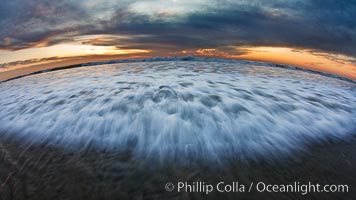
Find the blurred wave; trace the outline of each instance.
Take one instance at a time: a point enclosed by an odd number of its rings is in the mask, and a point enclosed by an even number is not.
[[[0,134],[7,137],[21,138],[31,143],[54,145],[62,148],[87,149],[95,149],[111,151],[129,151],[139,159],[157,160],[163,162],[171,161],[185,163],[201,160],[205,161],[222,162],[233,159],[241,160],[278,159],[290,156],[297,152],[305,150],[307,144],[332,139],[346,139],[356,133],[356,97],[355,84],[348,82],[305,72],[244,63],[200,62],[167,61],[158,62],[119,63],[56,71],[26,77],[6,82],[0,84]]]

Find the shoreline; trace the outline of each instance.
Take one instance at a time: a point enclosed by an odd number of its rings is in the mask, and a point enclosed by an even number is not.
[[[0,137],[0,170],[1,186],[1,196],[5,199],[117,199],[148,198],[165,199],[169,198],[182,199],[206,198],[211,199],[234,199],[238,198],[249,199],[282,199],[286,198],[335,199],[352,199],[356,193],[355,187],[356,179],[356,139],[354,138],[347,142],[341,141],[312,145],[308,151],[292,159],[274,163],[254,162],[249,163],[237,162],[227,165],[223,168],[211,168],[205,165],[197,164],[184,166],[172,164],[165,166],[161,165],[143,164],[138,160],[133,160],[129,153],[90,151],[83,152],[65,151],[57,148],[33,145],[28,147],[20,140],[11,140]],[[242,184],[261,181],[272,184],[289,184],[295,181],[302,183],[308,182],[324,184],[347,184],[349,188],[349,193],[310,193],[305,196],[298,193],[261,193],[257,192],[247,193],[223,193],[213,192],[208,195],[202,192],[195,192],[191,193],[174,191],[170,192],[165,191],[164,184],[168,182],[174,183],[179,181],[193,183],[197,181],[203,181],[207,184],[216,184],[222,181],[228,183],[236,181]]]
[[[0,83],[5,82],[24,77],[43,73],[61,70],[83,67],[87,67],[99,65],[112,64],[124,63],[145,62],[153,62],[176,61],[181,61],[212,62],[243,63],[241,64],[251,63],[260,65],[268,67],[275,67],[292,70],[296,70],[328,77],[353,83],[356,83],[356,79],[352,79],[352,78],[326,72],[318,71],[301,67],[287,65],[276,63],[248,60],[236,60],[232,59],[212,58],[207,57],[203,58],[190,56],[183,57],[159,57],[136,59],[132,59],[110,60],[97,62],[81,63],[77,63],[69,65],[56,65],[48,67],[47,65],[41,65],[30,67],[16,69],[3,72],[0,72]]]

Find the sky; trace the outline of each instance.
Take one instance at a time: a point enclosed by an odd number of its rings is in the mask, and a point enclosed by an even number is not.
[[[28,68],[39,66],[57,66],[113,59],[193,55],[203,57],[214,57],[263,61],[300,66],[311,69],[336,74],[356,80],[356,0],[221,0],[217,1],[207,0],[148,0],[144,1],[126,0],[88,0],[84,1],[70,0],[2,0],[0,4],[0,73],[17,69]]]

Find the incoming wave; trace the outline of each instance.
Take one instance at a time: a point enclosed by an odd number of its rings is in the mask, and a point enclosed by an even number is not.
[[[34,75],[6,82],[0,84],[0,132],[3,136],[22,138],[31,143],[41,143],[65,148],[86,149],[90,148],[112,151],[130,151],[135,157],[166,162],[174,161],[183,163],[200,160],[219,162],[233,159],[244,160],[265,158],[270,159],[280,159],[306,149],[306,144],[333,139],[346,139],[356,133],[356,101],[355,84],[314,74],[278,68],[272,68],[251,63],[197,62],[167,61],[158,62],[121,63],[63,70]]]

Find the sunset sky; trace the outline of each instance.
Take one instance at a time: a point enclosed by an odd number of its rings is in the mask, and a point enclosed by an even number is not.
[[[84,1],[70,0],[2,0],[0,7],[0,73],[17,69],[38,66],[57,66],[112,59],[152,57],[157,56],[178,56],[191,55],[205,57],[218,57],[234,59],[244,59],[273,62],[294,65],[341,75],[356,80],[356,1],[328,0],[225,0],[218,1],[206,0],[148,0],[144,1],[126,0],[88,0]]]

